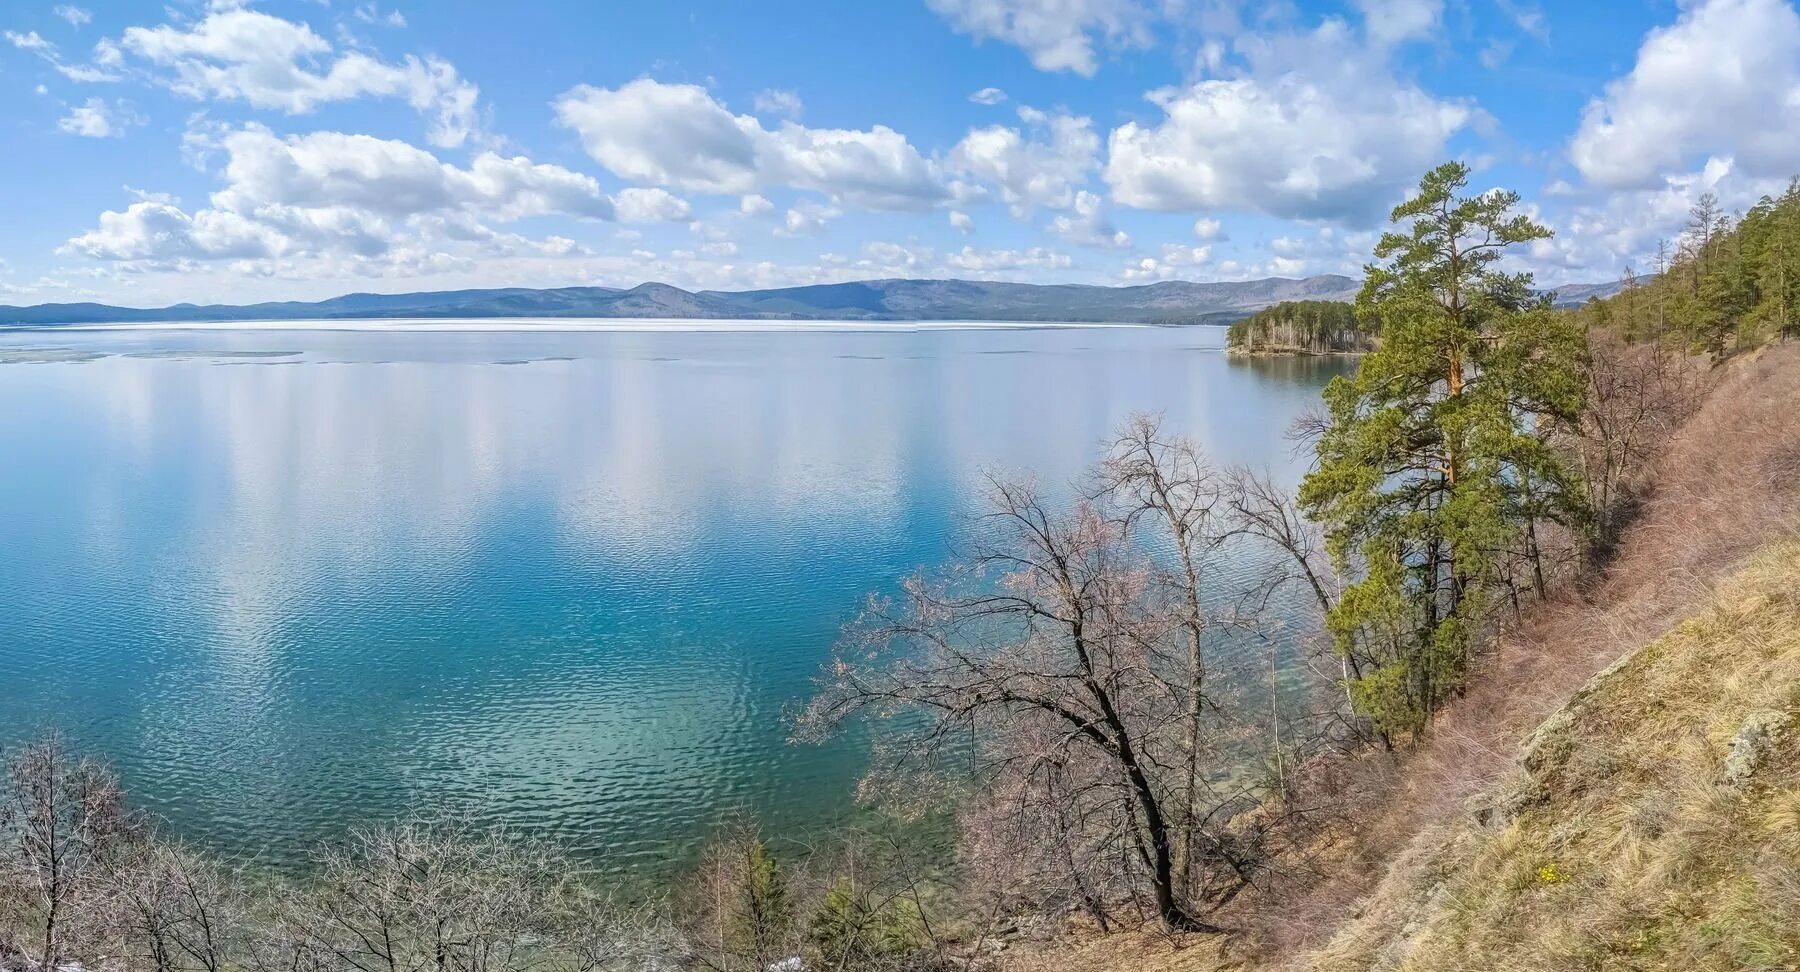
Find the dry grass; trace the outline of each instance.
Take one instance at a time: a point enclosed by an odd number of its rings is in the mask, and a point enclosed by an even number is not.
[[[1654,486],[1607,573],[1585,592],[1572,592],[1529,610],[1523,624],[1504,634],[1463,697],[1443,714],[1426,743],[1397,762],[1372,758],[1353,768],[1349,788],[1380,795],[1364,804],[1338,852],[1334,878],[1271,906],[1263,927],[1273,955],[1297,955],[1324,942],[1357,909],[1364,896],[1417,836],[1459,821],[1470,802],[1505,779],[1526,736],[1602,669],[1708,603],[1716,586],[1770,539],[1800,535],[1800,347],[1784,345],[1730,364],[1699,411],[1684,425],[1653,477]]]
[[[1800,723],[1800,542],[1772,545],[1716,595],[1712,607],[1603,674],[1529,739],[1524,772],[1493,792],[1492,826],[1470,820],[1448,829],[1394,869],[1368,910],[1307,964],[1320,970],[1391,969],[1403,972],[1552,969],[1641,970],[1772,970],[1800,968]],[[1756,757],[1746,786],[1725,783],[1721,770],[1747,725],[1760,718],[1787,724]]]
[[[1122,970],[1153,972],[1314,966],[1313,952],[1357,929],[1386,929],[1389,941],[1410,940],[1428,903],[1392,892],[1409,884],[1442,888],[1432,874],[1448,877],[1467,867],[1481,836],[1468,828],[1472,808],[1516,776],[1520,745],[1598,673],[1712,602],[1718,589],[1759,547],[1800,533],[1800,346],[1777,346],[1733,362],[1720,370],[1715,388],[1667,450],[1636,520],[1623,536],[1612,566],[1584,591],[1572,592],[1529,610],[1522,624],[1504,634],[1465,695],[1444,713],[1425,742],[1401,758],[1370,756],[1339,768],[1334,784],[1354,802],[1345,824],[1322,841],[1312,865],[1328,879],[1296,881],[1272,894],[1244,900],[1229,920],[1246,931],[1223,950],[1216,944],[1177,949],[1157,936],[1106,939],[1014,963],[1019,969]],[[1793,799],[1768,811],[1800,815]],[[1558,963],[1528,962],[1516,968],[1559,968]],[[1382,955],[1361,955],[1379,968]]]

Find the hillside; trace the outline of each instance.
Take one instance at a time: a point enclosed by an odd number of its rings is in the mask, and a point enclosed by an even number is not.
[[[0,325],[46,325],[107,322],[327,319],[556,317],[717,319],[1070,321],[1163,324],[1225,324],[1283,300],[1342,299],[1354,294],[1359,283],[1347,277],[1328,275],[1295,280],[1283,278],[1213,283],[1164,282],[1128,287],[1002,283],[956,280],[877,280],[770,290],[691,292],[661,283],[646,283],[634,288],[578,287],[541,290],[514,288],[386,295],[353,294],[316,302],[278,302],[247,305],[180,305],[149,309],[92,304],[50,304],[27,307],[0,306]]]
[[[1224,916],[1238,931],[1230,940],[1177,944],[1155,933],[1057,941],[1017,949],[1007,972],[1270,972],[1284,970],[1792,969],[1800,959],[1800,943],[1769,936],[1771,915],[1790,923],[1800,875],[1787,869],[1800,845],[1793,794],[1800,786],[1800,653],[1800,600],[1800,346],[1786,343],[1741,356],[1711,371],[1704,402],[1657,453],[1639,509],[1602,574],[1531,609],[1503,630],[1464,694],[1439,717],[1427,741],[1402,755],[1372,753],[1323,775],[1320,800],[1346,800],[1343,812],[1263,890]],[[1777,746],[1750,763],[1752,785],[1740,791],[1723,780],[1727,759],[1753,713],[1781,711],[1791,718]],[[1740,939],[1756,946],[1744,955],[1725,948]]]
[[[394,294],[357,293],[315,302],[271,302],[243,305],[218,304],[136,308],[93,303],[0,306],[0,326],[45,326],[86,323],[427,318],[514,318],[519,317],[832,320],[948,320],[1102,322],[1174,325],[1197,324],[1226,325],[1284,301],[1347,301],[1354,297],[1361,282],[1339,275],[1199,283],[1172,280],[1139,286],[1046,285],[958,280],[886,279],[752,291],[691,291],[655,282],[630,287],[504,288]],[[1570,287],[1555,292],[1558,305],[1581,303],[1590,295],[1616,293],[1618,283]]]
[[[1521,751],[1520,771],[1473,804],[1470,816],[1410,848],[1356,920],[1313,960],[1320,970],[1629,969],[1792,969],[1800,958],[1800,542],[1774,543],[1720,589],[1706,610],[1604,671],[1532,734]]]

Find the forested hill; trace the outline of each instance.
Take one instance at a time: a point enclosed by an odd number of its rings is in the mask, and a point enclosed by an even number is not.
[[[1359,324],[1351,304],[1339,301],[1292,301],[1274,305],[1231,325],[1228,334],[1228,348],[1235,353],[1285,353],[1318,354],[1367,352],[1375,346],[1376,336]]]
[[[1282,301],[1349,298],[1360,284],[1350,277],[1326,275],[1297,279],[1280,278],[1206,283],[1168,281],[1138,286],[1043,285],[959,280],[892,279],[741,292],[691,291],[653,282],[632,288],[578,287],[541,290],[517,288],[402,294],[353,294],[318,302],[280,302],[249,305],[181,305],[149,309],[90,304],[60,304],[0,308],[0,325],[47,325],[102,322],[442,318],[651,318],[696,319],[1061,321],[1163,324],[1225,324]]]
[[[1716,196],[1705,194],[1691,207],[1689,224],[1680,240],[1663,243],[1643,279],[1628,274],[1617,293],[1604,299],[1589,299],[1578,312],[1589,324],[1613,330],[1630,339],[1680,340],[1694,350],[1720,354],[1757,347],[1771,338],[1800,337],[1800,180],[1794,180],[1780,197],[1765,197],[1739,219],[1722,212]]]

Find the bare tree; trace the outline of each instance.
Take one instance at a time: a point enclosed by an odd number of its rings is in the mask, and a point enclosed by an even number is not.
[[[249,956],[247,900],[241,875],[195,850],[150,837],[131,841],[109,866],[106,883],[106,910],[111,933],[144,967],[159,972],[219,972],[240,966]]]
[[[1079,764],[1098,767],[1080,778],[1084,791],[1062,797],[1118,808],[1117,828],[1147,883],[1154,915],[1171,930],[1222,932],[1196,915],[1179,891],[1174,866],[1176,830],[1162,771],[1169,763],[1157,741],[1181,713],[1159,671],[1167,621],[1147,608],[1148,572],[1126,543],[1121,526],[1082,502],[1070,513],[1058,513],[1029,485],[989,478],[989,513],[967,561],[942,583],[912,578],[899,605],[876,600],[840,646],[818,694],[799,720],[803,735],[827,732],[853,713],[910,710],[925,714],[925,724],[908,737],[903,764],[928,763],[974,738],[973,776],[989,787],[1008,777],[1043,783]]]
[[[553,915],[561,956],[557,966],[572,972],[655,972],[679,968],[680,956],[687,951],[684,939],[667,918],[661,901],[621,901],[586,887],[574,886],[561,896]]]
[[[1610,332],[1597,330],[1589,334],[1590,360],[1587,395],[1574,444],[1582,466],[1594,521],[1594,542],[1601,553],[1611,548],[1629,511],[1642,476],[1699,401],[1699,383],[1691,362],[1657,344],[1633,346]]]
[[[313,860],[314,877],[305,887],[285,892],[279,906],[280,921],[263,949],[262,964],[276,968],[320,972],[527,972],[559,958],[557,917],[574,872],[551,845],[452,818],[436,817],[353,831],[346,841],[318,849]]]
[[[1128,418],[1099,467],[1100,483],[1096,498],[1121,516],[1127,533],[1146,521],[1173,550],[1172,564],[1153,573],[1185,646],[1183,745],[1184,756],[1176,849],[1176,880],[1184,887],[1191,881],[1194,848],[1201,819],[1202,740],[1207,708],[1217,706],[1207,698],[1207,630],[1212,620],[1204,606],[1203,579],[1211,557],[1226,533],[1217,521],[1226,501],[1219,478],[1190,438],[1164,434],[1159,417],[1139,412]]]
[[[6,762],[4,788],[0,793],[0,867],[5,867],[7,882],[21,893],[25,923],[35,930],[35,960],[40,969],[54,969],[66,958],[70,924],[103,888],[106,863],[139,824],[124,810],[119,779],[100,762],[71,755],[61,734],[53,734],[14,753]]]

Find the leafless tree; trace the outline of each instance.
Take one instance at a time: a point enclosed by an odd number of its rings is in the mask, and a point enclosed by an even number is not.
[[[653,900],[620,900],[579,885],[565,889],[552,915],[560,954],[558,968],[573,972],[657,972],[679,968],[680,957],[687,951],[685,940],[668,920],[662,902]]]
[[[5,868],[4,882],[17,898],[22,922],[35,931],[30,950],[39,969],[55,969],[67,958],[71,924],[87,915],[83,908],[103,891],[106,864],[140,824],[124,809],[119,779],[101,763],[71,754],[62,736],[54,733],[15,752],[6,761],[4,787],[0,794],[0,868]]]
[[[924,725],[909,737],[901,763],[919,768],[973,740],[974,777],[991,789],[1009,778],[1046,784],[1064,776],[1083,788],[1059,798],[1116,813],[1116,827],[1148,886],[1152,911],[1168,928],[1212,933],[1224,930],[1200,918],[1179,890],[1174,863],[1178,811],[1164,781],[1172,754],[1159,741],[1184,710],[1163,676],[1168,620],[1147,606],[1152,573],[1126,542],[1122,526],[1084,501],[1060,513],[1031,485],[989,478],[987,516],[966,562],[941,581],[912,578],[898,604],[876,600],[840,647],[818,693],[799,721],[803,735],[827,732],[853,713],[925,713]]]
[[[248,903],[241,874],[193,849],[146,834],[128,843],[107,867],[105,912],[110,933],[135,960],[133,965],[158,972],[219,972],[238,967],[249,958]]]
[[[1211,558],[1227,534],[1220,521],[1227,499],[1218,476],[1190,438],[1165,434],[1160,417],[1141,413],[1129,417],[1098,468],[1100,482],[1094,498],[1120,517],[1128,535],[1145,526],[1172,549],[1171,563],[1151,573],[1183,642],[1185,657],[1182,772],[1176,845],[1176,881],[1183,887],[1191,881],[1197,833],[1201,822],[1202,748],[1207,709],[1218,705],[1207,697],[1207,635],[1213,619],[1203,604],[1205,577]]]
[[[573,870],[550,845],[454,818],[434,817],[353,831],[345,841],[319,848],[312,863],[313,876],[304,886],[283,891],[277,924],[262,948],[261,963],[267,967],[312,972],[521,972],[549,966],[559,960],[557,919],[563,896],[570,891]]]
[[[1700,381],[1692,361],[1657,344],[1630,344],[1610,332],[1597,330],[1590,334],[1587,401],[1573,446],[1581,462],[1594,521],[1594,538],[1601,551],[1609,549],[1633,504],[1644,474],[1700,400]]]

